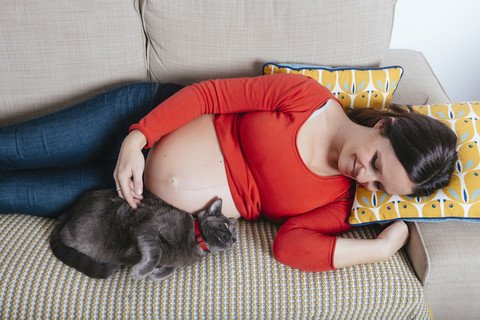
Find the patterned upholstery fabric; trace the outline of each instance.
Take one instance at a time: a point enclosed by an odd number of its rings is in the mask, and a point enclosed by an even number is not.
[[[173,276],[162,283],[155,283],[149,280],[137,281],[130,276],[128,268],[106,280],[91,279],[64,265],[53,256],[48,246],[48,236],[55,222],[50,219],[18,215],[0,215],[0,319],[33,319],[72,318],[93,319],[105,318],[140,319],[250,319],[254,318],[311,319],[430,319],[430,313],[425,303],[421,286],[403,252],[398,253],[386,262],[356,266],[334,272],[316,273],[302,272],[277,263],[271,254],[271,248],[278,226],[265,221],[251,223],[243,221],[238,222],[238,242],[232,251],[216,255],[211,255],[196,265],[180,270]],[[344,237],[373,238],[379,233],[378,225],[358,228]]]

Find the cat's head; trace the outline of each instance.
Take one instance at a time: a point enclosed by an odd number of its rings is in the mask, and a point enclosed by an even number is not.
[[[236,219],[229,219],[223,215],[221,211],[222,203],[222,199],[217,199],[205,210],[198,213],[197,217],[200,227],[201,234],[210,252],[214,253],[232,248],[236,240],[236,232],[235,225]]]

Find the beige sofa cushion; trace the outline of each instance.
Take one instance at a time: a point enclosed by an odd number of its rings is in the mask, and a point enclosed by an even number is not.
[[[273,319],[402,319],[431,320],[421,285],[409,265],[403,249],[385,262],[347,267],[338,271],[322,272],[304,272],[281,264],[272,257],[271,247],[279,226],[264,220],[253,223],[242,220],[237,221],[237,242],[232,250],[217,254],[210,254],[200,262],[188,267],[178,269],[173,276],[158,284],[148,279],[133,280],[130,268],[125,268],[106,279],[91,279],[56,259],[49,248],[48,237],[55,223],[52,219],[15,214],[0,216],[0,295],[0,319]],[[341,235],[348,238],[372,238],[377,236],[381,229],[376,226],[365,226]]]
[[[144,0],[141,6],[146,32],[149,38],[148,49],[148,62],[152,79],[161,82],[172,82],[187,84],[210,78],[233,77],[260,75],[264,62],[284,62],[336,66],[346,66],[369,67],[376,66],[383,61],[390,39],[395,0],[337,1],[323,1],[311,0],[299,1],[283,0],[201,1],[197,0],[169,1],[165,0],[151,1]],[[348,11],[344,8],[348,1]]]
[[[145,60],[145,38],[139,12],[138,0],[110,0],[98,1],[90,0],[74,1],[52,0],[26,0],[24,1],[3,1],[0,15],[0,124],[15,122],[64,107],[111,87],[130,81],[147,80],[147,70]]]

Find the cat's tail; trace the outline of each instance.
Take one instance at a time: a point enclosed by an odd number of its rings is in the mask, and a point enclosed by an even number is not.
[[[121,266],[104,263],[100,263],[75,249],[65,245],[61,238],[60,232],[64,225],[64,223],[59,223],[54,228],[50,236],[50,246],[53,253],[57,258],[67,265],[74,268],[92,278],[104,279],[112,275]]]

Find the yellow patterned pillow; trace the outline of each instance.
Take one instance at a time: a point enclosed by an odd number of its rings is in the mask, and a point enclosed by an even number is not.
[[[382,108],[389,105],[391,98],[403,74],[403,69],[398,66],[371,69],[349,68],[334,68],[303,65],[266,63],[263,68],[263,74],[290,73],[296,73],[305,75],[313,78],[318,81],[332,92],[342,103],[343,107],[347,109],[364,108]]]
[[[414,110],[438,119],[450,126],[456,133],[458,138],[457,149],[459,156],[455,171],[450,184],[444,188],[427,197],[413,197],[393,195],[389,195],[382,192],[371,192],[358,185],[356,192],[353,207],[348,222],[353,225],[358,225],[402,219],[407,220],[423,220],[466,219],[472,221],[480,221],[480,185],[480,102],[466,102],[443,105],[437,105],[415,106]]]

